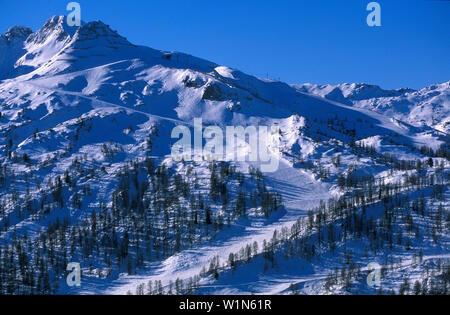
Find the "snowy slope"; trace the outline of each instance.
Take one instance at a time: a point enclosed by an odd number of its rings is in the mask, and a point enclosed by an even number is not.
[[[79,27],[67,27],[63,17],[51,17],[41,29],[33,33],[25,28],[15,27],[0,37],[0,165],[0,224],[0,244],[13,242],[15,232],[51,247],[40,233],[55,223],[58,231],[64,230],[57,222],[67,221],[73,232],[59,232],[57,249],[67,259],[68,244],[79,227],[88,236],[83,244],[73,243],[72,261],[80,261],[83,269],[83,285],[79,288],[70,288],[65,285],[63,268],[55,268],[43,273],[42,279],[51,278],[56,293],[125,293],[143,281],[162,280],[165,286],[171,281],[193,277],[217,255],[224,261],[245,244],[271,239],[274,229],[289,228],[323,200],[354,193],[339,186],[339,181],[344,173],[349,183],[354,178],[373,178],[374,182],[395,183],[424,170],[416,164],[430,165],[426,173],[448,172],[448,136],[426,126],[415,126],[375,111],[369,106],[350,106],[349,95],[360,103],[384,93],[400,98],[420,92],[409,91],[356,93],[355,87],[340,91],[342,98],[332,98],[320,88],[292,87],[284,83],[259,79],[228,67],[178,52],[166,52],[134,45],[102,22],[88,22]],[[276,172],[263,174],[264,181],[251,170],[262,166],[255,162],[231,162],[237,171],[219,177],[229,186],[215,202],[210,189],[215,167],[209,162],[176,163],[170,156],[172,143],[171,130],[178,125],[192,127],[193,119],[200,117],[205,125],[276,125],[280,127],[280,153],[271,152],[280,165]],[[147,214],[163,227],[158,232],[171,234],[165,238],[158,234],[146,237],[151,249],[141,261],[138,242],[131,242],[130,251],[120,252],[118,267],[103,257],[113,255],[105,244],[116,237],[120,246],[128,246],[128,234],[137,235]],[[191,207],[198,195],[203,195],[213,214],[200,207],[203,216],[212,215],[214,223],[199,224],[196,216],[193,241],[182,238],[193,225],[181,212]],[[283,206],[266,217],[260,216],[263,206],[248,196],[252,193],[280,193]],[[247,214],[233,217],[225,228],[215,231],[219,221],[234,211],[241,192],[245,194]],[[115,218],[113,235],[93,229],[93,217],[100,222],[107,221],[105,212]],[[275,289],[268,281],[255,290],[260,293],[282,293],[292,279],[279,279],[281,285]],[[236,154],[241,155],[249,150],[247,143],[239,143]],[[166,187],[161,178],[166,169],[171,177]],[[449,84],[436,88],[443,96]],[[93,243],[102,244],[96,253],[89,244]],[[416,98],[430,99],[427,93],[423,92]],[[110,230],[111,224],[103,223],[102,231]],[[172,250],[157,252],[167,245]],[[228,292],[249,293],[243,289]],[[158,217],[160,206],[165,217]],[[124,212],[119,217],[115,207]]]
[[[439,84],[435,84],[417,91],[409,89],[389,90],[383,90],[379,86],[364,84],[317,85],[313,84],[299,84],[293,86],[299,91],[313,94],[346,104],[375,111],[396,119],[401,120],[415,126],[429,126],[441,131],[448,133],[450,129],[450,82],[447,82]]]

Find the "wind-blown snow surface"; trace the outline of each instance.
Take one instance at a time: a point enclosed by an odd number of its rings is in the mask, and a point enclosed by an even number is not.
[[[340,102],[357,107],[376,111],[385,115],[408,123],[417,126],[429,126],[444,132],[449,133],[450,129],[450,81],[440,84],[435,84],[417,91],[410,89],[388,90],[383,90],[379,86],[364,84],[317,85],[315,84],[302,84],[292,85],[299,91],[315,94],[328,99]]]
[[[28,181],[7,179],[0,191],[1,200],[10,216],[11,227],[0,234],[3,241],[8,241],[13,230],[36,236],[39,229],[59,216],[70,214],[72,223],[98,209],[101,202],[111,203],[111,194],[118,185],[116,175],[129,162],[148,157],[148,139],[152,135],[152,157],[186,177],[186,167],[170,159],[171,146],[178,139],[171,139],[171,130],[178,125],[192,126],[194,118],[201,117],[205,125],[276,125],[280,126],[280,154],[271,153],[281,163],[277,172],[264,174],[268,187],[282,194],[284,208],[266,220],[255,218],[240,219],[210,242],[198,244],[162,260],[149,262],[133,276],[122,271],[107,279],[85,276],[81,288],[69,288],[62,283],[61,293],[125,293],[141,282],[151,279],[167,282],[194,276],[218,254],[223,261],[245,244],[271,238],[274,229],[289,227],[321,201],[342,194],[336,184],[337,176],[352,170],[390,181],[403,178],[405,172],[389,173],[389,167],[365,155],[355,154],[350,145],[358,142],[374,148],[380,154],[388,153],[400,159],[428,159],[428,155],[416,149],[425,145],[435,150],[448,141],[446,136],[426,126],[418,127],[372,111],[379,98],[364,99],[354,107],[343,104],[349,98],[337,99],[312,95],[312,89],[294,88],[281,82],[261,80],[230,68],[178,52],[166,52],[134,45],[101,22],[84,23],[78,28],[67,27],[63,17],[53,17],[39,30],[33,33],[27,28],[13,28],[0,38],[0,102],[1,106],[0,131],[1,164],[14,172],[14,176]],[[59,175],[63,176],[66,170],[80,160],[87,169],[86,176],[79,179],[78,186],[89,185],[91,194],[82,200],[82,209],[78,210],[67,200],[60,214],[52,214],[39,220],[14,216],[15,206],[10,202],[18,193],[19,199],[40,196],[42,184]],[[399,101],[408,109],[423,99],[426,104],[436,104],[442,109],[440,125],[445,130],[448,117],[448,101],[440,105],[438,97],[447,99],[449,86],[445,84],[417,92],[398,92]],[[259,293],[283,293],[292,279],[277,279],[283,285],[272,287],[266,283],[255,289]],[[260,167],[258,163],[234,162],[239,169],[247,174],[249,166]],[[196,170],[208,180],[209,172],[207,163],[199,163]],[[434,157],[436,165],[442,162],[447,167],[445,159]],[[89,274],[87,262],[82,264],[84,275]],[[105,151],[105,146],[114,153],[112,159]],[[246,149],[244,144],[236,154],[242,154]],[[338,155],[341,163],[333,163]],[[229,290],[240,293],[248,291]],[[434,92],[436,99],[430,100]]]

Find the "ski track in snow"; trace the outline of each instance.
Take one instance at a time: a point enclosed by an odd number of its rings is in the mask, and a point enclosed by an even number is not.
[[[202,268],[209,265],[211,258],[219,256],[222,263],[227,260],[230,253],[234,253],[247,244],[256,241],[260,244],[264,239],[269,240],[273,235],[274,230],[292,226],[300,216],[304,216],[310,208],[318,205],[321,200],[327,200],[330,196],[328,185],[314,180],[311,175],[297,169],[293,169],[286,161],[281,160],[278,172],[264,174],[267,185],[282,194],[283,204],[287,213],[277,221],[262,227],[255,225],[246,226],[244,232],[239,235],[235,235],[225,241],[216,240],[208,245],[201,245],[193,249],[185,250],[155,265],[145,274],[134,276],[127,276],[123,275],[117,280],[112,282],[110,287],[99,293],[112,294],[124,294],[129,290],[133,292],[137,284],[146,282],[150,280],[161,280],[165,286],[170,280],[174,281],[178,278],[185,279],[199,274]],[[271,293],[273,288],[267,287],[267,294]],[[86,292],[93,292],[89,288]]]
[[[76,92],[68,91],[57,89],[53,89],[28,81],[16,82],[19,84],[29,85],[46,91],[55,92],[64,95],[69,95],[74,96],[85,99],[91,101],[93,105],[97,105],[99,107],[110,107],[119,108],[129,112],[141,114],[153,119],[170,121],[174,123],[184,125],[193,126],[193,124],[184,121],[152,114],[141,111],[121,105],[97,99],[96,97],[91,97],[84,94],[80,92]]]

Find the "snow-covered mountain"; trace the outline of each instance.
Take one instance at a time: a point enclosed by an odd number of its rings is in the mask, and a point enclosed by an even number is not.
[[[304,293],[329,293],[324,287],[327,274],[342,264],[343,249],[350,245],[338,226],[351,217],[340,215],[312,217],[323,212],[328,199],[328,211],[364,211],[360,217],[369,231],[376,220],[386,220],[377,210],[403,193],[415,200],[423,195],[423,215],[409,219],[409,198],[394,207],[404,207],[405,215],[396,217],[394,235],[412,220],[418,236],[411,241],[413,229],[394,246],[375,248],[384,254],[372,259],[383,265],[382,258],[409,259],[421,249],[426,261],[435,264],[439,259],[448,260],[448,180],[449,140],[447,135],[427,126],[418,126],[348,103],[349,95],[363,102],[367,97],[389,92],[362,92],[353,87],[341,93],[343,98],[330,98],[310,87],[293,87],[281,82],[259,79],[228,67],[178,52],[167,52],[135,45],[101,22],[84,23],[79,27],[67,27],[64,17],[52,17],[36,32],[23,27],[14,27],[0,37],[0,183],[0,258],[10,256],[14,259],[0,259],[0,292],[5,293],[125,293],[130,290],[134,293],[262,293],[285,294],[292,284],[309,283],[315,288],[304,286]],[[280,163],[277,172],[260,173],[261,162],[240,161],[220,162],[175,162],[171,155],[173,128],[180,125],[192,128],[194,118],[202,118],[205,125],[230,126],[280,126],[280,132],[263,141],[271,149],[279,141],[280,147],[268,152]],[[277,269],[274,257],[281,260],[284,248],[295,248],[287,240],[288,231],[301,233],[296,228],[302,219],[311,220],[304,246],[308,247],[308,256],[300,254]],[[67,262],[79,262],[83,270],[81,287],[69,287],[65,280]],[[372,241],[351,239],[355,252],[352,262],[366,264]],[[409,267],[400,264],[387,287],[398,290]],[[232,275],[246,273],[242,261],[256,264],[247,281]],[[248,153],[251,147],[244,141],[234,148],[238,156]],[[320,230],[325,223],[337,227],[323,239]],[[439,217],[441,224],[433,230],[424,226]],[[397,91],[388,97],[405,97],[414,91]],[[332,251],[324,244],[332,238],[337,248]],[[373,215],[368,219],[365,209],[374,206]],[[364,286],[360,292],[376,292]],[[268,273],[261,273],[260,261]],[[337,292],[343,292],[339,286],[333,284]],[[271,267],[265,266],[270,255]]]
[[[311,93],[332,100],[357,107],[372,110],[393,118],[403,121],[415,126],[429,126],[446,133],[450,132],[450,81],[439,84],[435,84],[417,91],[410,89],[384,90],[378,86],[365,84],[345,84],[333,85],[301,84],[293,85],[296,89],[302,92]]]

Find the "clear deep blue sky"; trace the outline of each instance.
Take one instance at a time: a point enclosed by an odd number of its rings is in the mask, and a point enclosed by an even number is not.
[[[450,80],[450,0],[378,0],[382,8],[382,28],[369,28],[366,23],[367,12],[366,7],[371,0],[178,0],[169,1],[159,0],[80,0],[83,21],[102,20],[134,43],[164,50],[175,50],[188,53],[262,77],[278,78],[289,83],[325,83],[366,82],[380,85],[385,88],[396,88],[403,87],[420,88],[430,84]],[[17,25],[29,26],[34,30],[39,29],[50,16],[66,14],[67,0],[0,0],[0,33],[4,33],[10,26]]]

